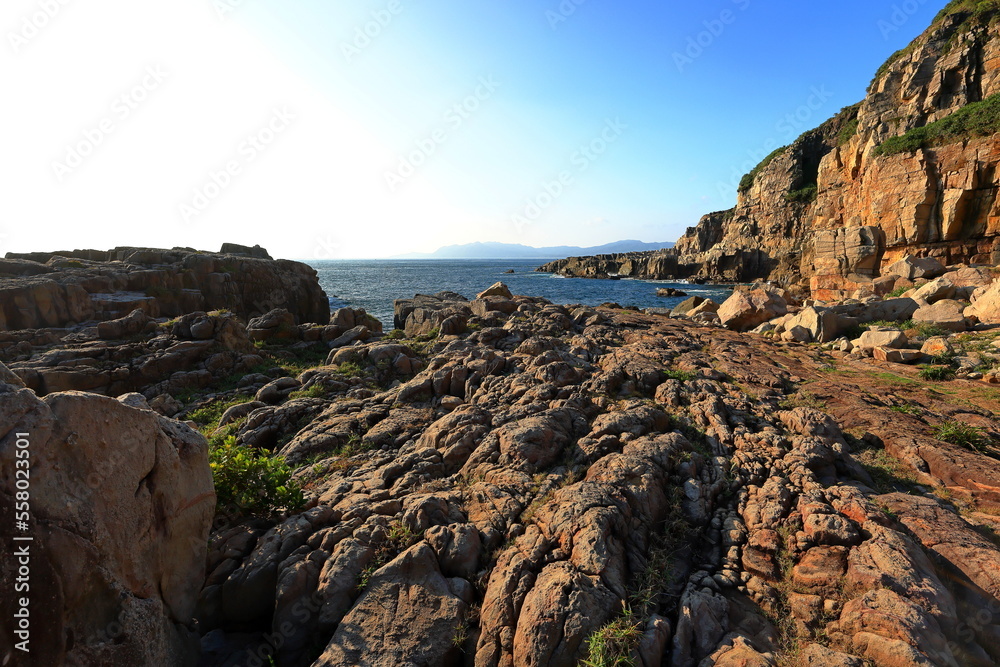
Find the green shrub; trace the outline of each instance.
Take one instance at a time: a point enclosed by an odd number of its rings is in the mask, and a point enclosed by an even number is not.
[[[696,379],[697,375],[694,373],[670,369],[672,370],[667,370],[661,371],[664,380],[676,380],[682,382],[687,382]]]
[[[953,0],[937,14],[932,24],[935,25],[941,21],[947,16],[958,13],[970,13],[971,15],[966,21],[983,18],[1000,10],[1000,0]]]
[[[215,400],[210,403],[190,412],[188,418],[203,427],[203,431],[211,431],[218,427],[220,419],[229,408],[249,402],[253,398],[247,395],[241,394],[227,400]]]
[[[238,446],[235,437],[230,436],[211,449],[209,457],[217,495],[217,507],[235,516],[272,516],[282,511],[295,512],[305,503],[302,491],[298,484],[291,479],[292,471],[282,459],[254,449]]]
[[[317,384],[309,387],[308,389],[291,392],[289,395],[289,399],[312,398],[325,398],[327,394],[326,388],[321,385]]]
[[[738,188],[740,193],[748,191],[754,184],[757,177],[771,162],[786,150],[789,146],[782,146],[771,153],[767,156],[755,167],[750,172],[743,176]]]
[[[627,607],[625,613],[620,617],[604,625],[587,638],[587,657],[581,664],[585,667],[631,667],[634,663],[631,658],[632,654],[643,634],[637,622]]]
[[[921,379],[929,381],[947,381],[953,379],[954,375],[954,371],[950,368],[946,366],[937,366],[925,365],[920,367],[919,374]]]
[[[815,183],[804,187],[798,190],[792,191],[784,195],[785,200],[789,202],[802,203],[810,203],[816,199],[818,191],[818,187]]]
[[[913,288],[903,286],[905,287],[900,287],[895,289],[885,296],[887,298],[897,298],[901,297],[904,293],[908,291]]]
[[[838,147],[842,146],[848,143],[857,133],[859,122],[857,118],[854,119],[844,124],[838,135]]]
[[[996,94],[981,101],[971,103],[937,121],[924,126],[915,128],[900,136],[889,138],[875,149],[875,155],[884,156],[907,152],[914,152],[919,149],[952,143],[976,137],[990,136],[1000,131],[1000,94]]]
[[[395,329],[390,332],[383,338],[386,340],[402,340],[406,338],[405,330],[399,329]]]
[[[924,338],[947,335],[950,332],[937,324],[929,323],[915,323],[911,321],[909,323],[911,326],[906,327],[906,329],[914,329],[917,331],[918,335]]]
[[[986,452],[990,438],[984,433],[983,429],[960,422],[948,422],[937,427],[935,436],[940,440],[982,453]]]
[[[365,373],[364,369],[356,362],[343,362],[337,367],[335,372],[340,375],[347,377],[363,377]]]

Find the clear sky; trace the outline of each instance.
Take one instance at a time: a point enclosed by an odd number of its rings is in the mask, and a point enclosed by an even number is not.
[[[372,0],[4,0],[0,13],[0,87],[7,92],[0,129],[0,252],[128,245],[216,248],[225,241],[264,245],[276,256],[305,259],[379,257],[477,241],[554,245],[595,245],[628,238],[650,241],[675,240],[704,213],[733,206],[738,178],[766,154],[862,98],[876,67],[925,28],[946,0],[842,0],[831,2],[716,0],[683,3],[646,0]]]

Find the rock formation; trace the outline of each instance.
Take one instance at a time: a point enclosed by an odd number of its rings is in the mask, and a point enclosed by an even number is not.
[[[542,269],[568,275],[594,277],[616,274],[658,279],[698,277],[729,282],[772,280],[829,301],[848,296],[905,255],[937,258],[944,264],[1000,264],[1000,175],[1000,134],[978,135],[962,128],[921,143],[918,129],[949,117],[977,102],[988,106],[979,112],[995,128],[998,113],[992,96],[1000,93],[1000,25],[995,20],[998,11],[989,3],[952,2],[919,38],[888,60],[873,79],[866,98],[767,158],[742,181],[735,209],[706,216],[668,252],[562,260]],[[901,147],[885,150],[895,139]]]
[[[141,398],[126,397],[121,401],[85,393],[58,393],[41,400],[0,364],[0,534],[5,562],[0,571],[0,603],[6,623],[14,617],[16,599],[29,598],[30,623],[29,654],[15,648],[10,626],[0,636],[0,663],[7,665],[195,665],[199,647],[193,615],[204,575],[209,530],[216,507],[205,438],[187,426],[152,413]],[[21,491],[28,495],[27,529],[15,531],[15,500]],[[13,552],[24,545],[30,550],[26,571],[13,567]],[[33,538],[31,542],[14,542],[16,536]],[[30,458],[20,458],[18,451],[30,452]],[[30,461],[30,467],[18,466],[18,461]],[[18,581],[30,586],[14,588]]]
[[[985,537],[996,523],[996,468],[983,453],[1000,454],[995,441],[980,452],[939,440],[935,427],[948,421],[974,425],[995,439],[1000,425],[990,411],[1000,392],[962,380],[950,384],[968,403],[924,391],[904,375],[887,383],[884,361],[715,329],[699,329],[675,320],[617,309],[556,306],[538,298],[494,295],[515,307],[486,311],[487,325],[463,297],[447,294],[397,301],[397,315],[408,327],[395,341],[371,340],[334,350],[328,365],[305,372],[297,386],[326,388],[322,393],[249,405],[248,418],[230,424],[239,443],[270,449],[294,466],[312,507],[273,524],[247,521],[214,532],[199,616],[207,664],[235,664],[271,656],[280,665],[428,664],[573,665],[624,632],[624,653],[639,665],[777,665],[797,651],[815,664],[995,664],[1000,617],[975,613],[1000,607],[994,569],[1000,567],[1000,547]],[[762,290],[746,292],[748,304],[775,315],[795,301]],[[445,334],[440,324],[457,316],[471,333]]]
[[[316,280],[316,273],[311,267],[297,262],[266,259],[266,250],[237,247],[238,254],[210,254],[187,249],[162,250],[123,247],[108,251],[82,250],[52,253],[8,254],[6,260],[0,260],[0,331],[61,327],[93,320],[105,320],[124,316],[138,308],[152,317],[175,317],[197,311],[229,310],[245,320],[262,315],[275,308],[286,308],[300,323],[329,321],[329,302]]]

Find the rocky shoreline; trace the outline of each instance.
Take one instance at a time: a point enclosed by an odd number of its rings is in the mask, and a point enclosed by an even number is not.
[[[246,320],[232,312],[195,312],[169,319],[142,310],[78,327],[4,331],[17,345],[0,349],[0,497],[12,509],[17,433],[31,433],[36,628],[46,630],[45,664],[334,665],[569,665],[617,652],[636,665],[934,664],[989,665],[1000,662],[1000,386],[1000,281],[983,267],[939,267],[907,259],[872,293],[834,305],[799,302],[789,293],[766,285],[737,291],[722,305],[691,298],[668,316],[621,308],[557,305],[495,285],[473,299],[449,292],[396,301],[396,329],[388,333],[364,311],[345,309],[316,321],[280,307]],[[918,312],[949,301],[961,304],[961,324],[946,333],[919,326]],[[64,390],[117,367],[130,372],[88,393]],[[10,545],[12,521],[4,512],[0,540]],[[0,656],[22,665],[14,648],[0,642]],[[908,355],[935,362],[919,369],[902,363]],[[3,569],[0,588],[13,587],[12,574]],[[929,379],[925,368],[951,369]]]

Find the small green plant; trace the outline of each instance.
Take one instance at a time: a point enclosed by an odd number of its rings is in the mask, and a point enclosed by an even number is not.
[[[425,334],[414,337],[419,342],[424,342],[424,343],[432,341],[438,338],[440,334],[440,330],[437,326],[429,331]]]
[[[810,203],[816,200],[818,192],[818,186],[815,184],[810,184],[800,189],[786,193],[783,198],[788,202],[793,203]]]
[[[283,511],[294,512],[302,507],[304,500],[301,488],[292,478],[292,471],[283,459],[249,448],[238,446],[235,437],[230,436],[210,450],[209,458],[215,484],[219,508],[238,515],[270,517]]]
[[[855,457],[869,475],[876,491],[881,494],[901,491],[908,493],[917,489],[917,481],[915,473],[906,465],[881,448],[869,447],[856,451]]]
[[[838,147],[845,145],[857,134],[859,123],[858,119],[855,117],[854,119],[844,124],[838,135]]]
[[[210,432],[218,428],[221,418],[228,409],[235,406],[240,405],[252,400],[251,396],[240,394],[232,398],[223,400],[215,400],[189,413],[188,418],[198,424],[203,432]]]
[[[676,380],[682,382],[688,382],[698,378],[695,373],[673,369],[661,371],[664,380]]]
[[[365,375],[364,370],[357,362],[346,362],[339,365],[336,370],[337,374],[347,377],[361,377]]]
[[[891,410],[898,413],[912,415],[916,416],[922,414],[922,411],[918,407],[908,404],[907,405],[893,406],[890,407],[890,411]]]
[[[898,298],[908,291],[913,288],[903,286],[896,288],[887,294],[885,298]]]
[[[394,329],[386,335],[385,335],[384,339],[394,341],[403,340],[406,338],[406,334],[404,330],[400,329]]]
[[[581,664],[585,667],[631,667],[634,663],[631,656],[643,634],[637,621],[628,607],[623,604],[623,610],[622,615],[598,629],[587,638],[587,657]]]
[[[804,407],[822,411],[826,409],[826,402],[821,398],[811,393],[805,391],[801,391],[796,394],[786,398],[779,402],[778,407],[784,410],[788,410],[800,407]]]
[[[319,384],[315,384],[304,390],[295,391],[289,394],[289,399],[312,398],[320,399],[327,397],[327,392],[326,388]]]
[[[955,374],[954,370],[946,366],[942,366],[922,365],[918,374],[921,379],[929,381],[947,381],[953,379]]]
[[[985,454],[991,441],[983,429],[961,422],[947,422],[936,428],[935,436],[940,440],[960,446],[967,449]]]
[[[911,320],[909,329],[915,329],[918,335],[924,338],[927,338],[946,335],[950,332],[937,324],[923,322],[925,323],[913,322]]]

